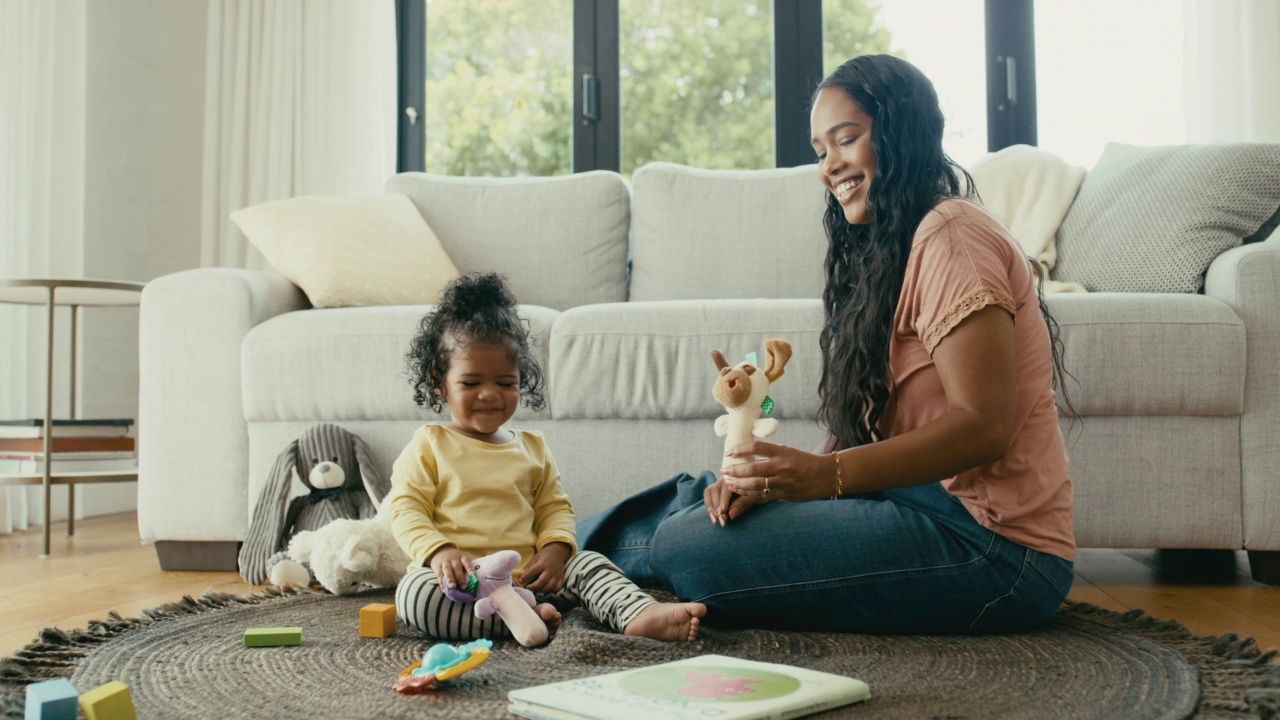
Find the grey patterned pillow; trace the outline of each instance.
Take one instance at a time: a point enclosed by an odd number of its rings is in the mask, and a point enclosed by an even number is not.
[[[1087,174],[1073,204],[1057,233],[1057,263],[1051,276],[1054,280],[1079,283],[1090,291],[1117,292],[1198,292],[1208,266],[1219,254],[1248,240],[1264,240],[1280,219],[1280,144],[1237,144],[1140,147],[1109,143],[1094,169]]]

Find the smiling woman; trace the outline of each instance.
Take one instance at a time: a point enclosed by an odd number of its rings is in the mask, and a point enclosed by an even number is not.
[[[586,547],[617,557],[642,581],[657,580],[685,599],[707,604],[707,622],[723,625],[853,632],[998,632],[1030,628],[1055,613],[1071,585],[1075,554],[1072,488],[1056,412],[1054,336],[1031,262],[1001,224],[972,198],[972,179],[943,151],[943,116],[932,84],[915,66],[892,55],[861,55],[843,64],[818,86],[811,113],[811,139],[826,196],[825,223],[829,244],[825,266],[819,418],[830,436],[814,453],[755,439],[729,449],[719,475],[680,476],[584,523],[589,530],[621,517],[596,546],[584,531]]]

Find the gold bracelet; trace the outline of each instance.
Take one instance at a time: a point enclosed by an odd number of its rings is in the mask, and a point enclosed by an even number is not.
[[[841,466],[838,451],[832,453],[836,467],[836,474],[837,486],[836,493],[830,498],[834,500],[838,499],[843,493]]]

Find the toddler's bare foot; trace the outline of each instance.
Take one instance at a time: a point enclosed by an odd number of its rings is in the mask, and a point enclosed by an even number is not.
[[[665,641],[692,641],[696,639],[700,624],[700,618],[706,614],[706,606],[700,603],[654,603],[646,607],[626,626],[624,633],[629,636],[643,637]]]
[[[554,606],[549,603],[541,603],[534,607],[539,617],[545,622],[550,633],[554,634],[561,624],[562,615]]]

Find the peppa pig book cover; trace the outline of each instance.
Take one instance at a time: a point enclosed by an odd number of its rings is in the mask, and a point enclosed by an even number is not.
[[[781,720],[801,717],[869,698],[869,685],[858,679],[781,664],[746,660],[720,655],[703,655],[683,660],[509,691],[509,711],[532,720],[633,720],[656,718],[738,720]]]

